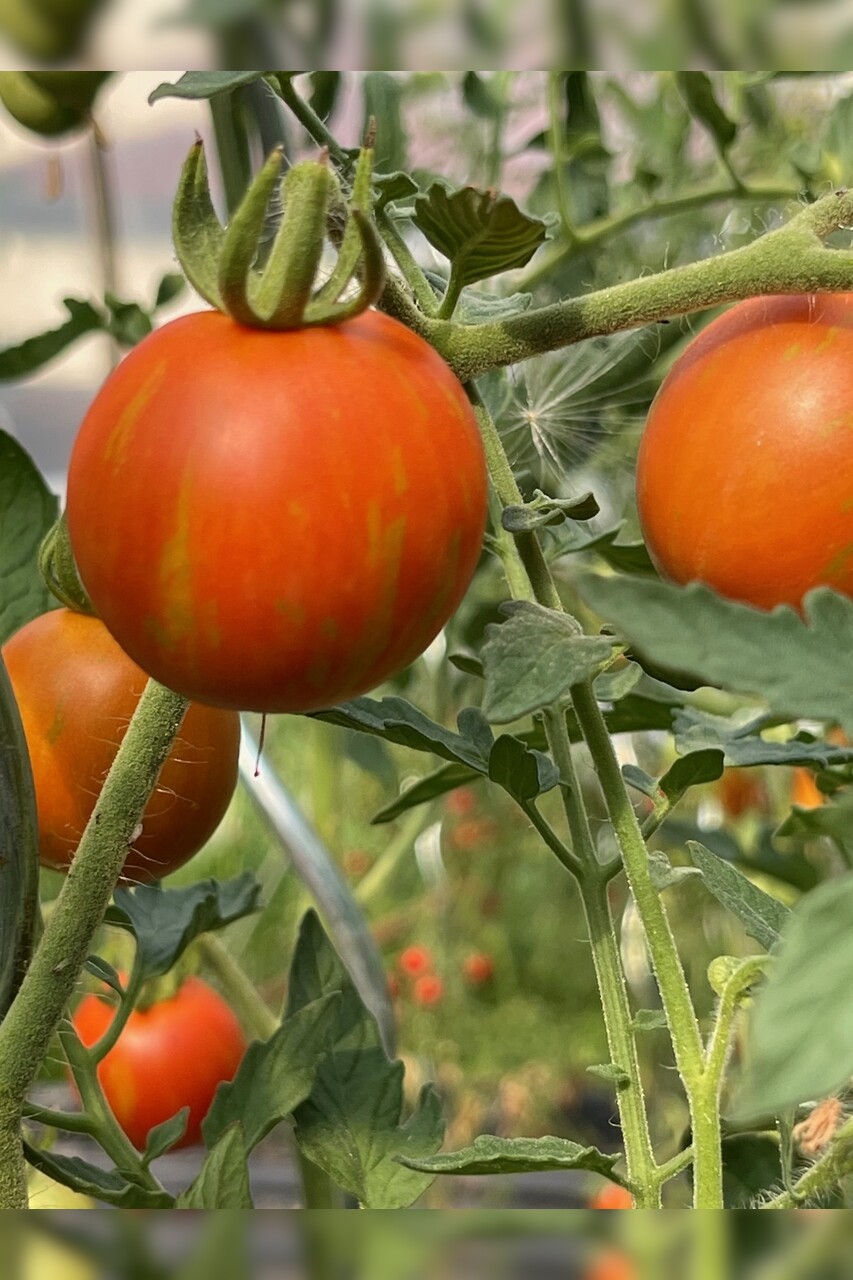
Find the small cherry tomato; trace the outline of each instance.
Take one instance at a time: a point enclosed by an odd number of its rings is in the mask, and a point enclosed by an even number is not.
[[[478,986],[483,985],[491,980],[494,975],[494,963],[492,957],[486,953],[472,953],[465,958],[463,965],[464,976],[471,985]]]
[[[176,1146],[188,1146],[201,1141],[201,1124],[221,1083],[233,1079],[247,1046],[239,1021],[227,1002],[200,978],[188,977],[173,996],[132,1012],[117,1041],[98,1067],[98,1079],[114,1115],[134,1146],[143,1151],[149,1130],[186,1107],[191,1108],[186,1133]],[[73,1016],[73,1024],[82,1043],[88,1047],[99,1041],[113,1020],[116,1006],[95,993],[84,997]]]
[[[418,945],[412,945],[403,950],[399,958],[398,963],[401,970],[410,977],[417,977],[428,972],[433,967],[433,959],[429,950],[425,947]]]
[[[589,1207],[593,1209],[613,1210],[630,1209],[634,1207],[633,1197],[627,1189],[616,1184],[608,1183],[593,1195],[589,1201]]]
[[[444,994],[444,985],[441,978],[433,974],[425,974],[416,980],[413,991],[413,997],[416,1003],[425,1006],[431,1006],[440,1002]]]

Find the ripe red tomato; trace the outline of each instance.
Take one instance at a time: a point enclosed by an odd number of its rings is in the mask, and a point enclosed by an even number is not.
[[[611,1210],[632,1209],[634,1205],[633,1197],[627,1189],[612,1183],[608,1183],[592,1196],[589,1201],[589,1207],[594,1209]]]
[[[37,801],[41,862],[60,870],[67,870],[146,683],[146,675],[123,653],[100,620],[60,608],[27,623],[1,649],[21,715],[33,769]],[[236,785],[240,727],[238,714],[193,703],[189,709],[143,815],[142,830],[134,840],[123,869],[123,878],[130,881],[156,880],[187,861],[207,841],[223,817]]]
[[[486,953],[472,953],[465,958],[463,965],[464,976],[471,985],[480,986],[489,982],[494,977],[494,963],[492,957]]]
[[[631,1257],[623,1251],[611,1248],[598,1253],[583,1271],[583,1280],[635,1280],[638,1275],[638,1269]]]
[[[698,579],[726,596],[767,610],[783,602],[798,608],[805,592],[822,584],[853,595],[853,443],[850,436],[853,411],[853,294],[759,297],[733,307],[706,327],[676,361],[653,402],[640,447],[637,468],[637,496],[640,521],[651,557],[663,574],[680,583]]]
[[[127,653],[160,682],[202,702],[241,709],[301,712],[327,707],[367,691],[409,664],[424,650],[459,604],[480,556],[488,486],[476,419],[459,382],[429,344],[382,313],[371,311],[339,325],[282,333],[243,328],[216,311],[176,319],[139,343],[107,380],[84,420],[73,451],[68,482],[68,523],[74,555],[96,610]]]
[[[400,955],[398,961],[400,969],[410,977],[416,977],[428,972],[433,967],[433,961],[431,953],[425,946],[413,945],[404,949]]]
[[[414,985],[413,996],[416,1003],[425,1006],[431,1006],[440,1002],[444,994],[444,985],[441,978],[433,974],[425,974],[417,979]]]
[[[760,772],[753,768],[730,767],[726,769],[716,785],[716,791],[724,812],[728,818],[737,819],[750,812],[767,812],[769,805],[769,797]]]
[[[115,1045],[98,1066],[98,1078],[111,1109],[131,1142],[142,1151],[149,1130],[188,1106],[190,1114],[186,1133],[177,1146],[196,1144],[201,1138],[201,1125],[220,1083],[232,1079],[246,1050],[246,1041],[235,1013],[215,990],[196,977],[186,979],[175,995],[143,1009],[133,1010]],[[82,1043],[88,1047],[100,1040],[112,1021],[116,1006],[91,993],[83,998],[72,1019]]]

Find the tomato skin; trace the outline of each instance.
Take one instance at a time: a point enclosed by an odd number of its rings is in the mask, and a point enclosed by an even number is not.
[[[146,683],[146,675],[124,654],[99,619],[58,608],[27,623],[1,649],[19,708],[33,768],[38,813],[40,858],[44,865],[67,871],[103,783]],[[135,839],[123,868],[123,879],[136,882],[157,879],[186,862],[207,841],[223,817],[236,785],[240,730],[237,713],[194,704],[189,709],[144,814],[141,834]]]
[[[125,650],[149,673],[172,689],[213,705],[270,712],[315,710],[361,694],[408,665],[428,646],[463,597],[480,554],[488,498],[484,457],[475,417],[459,382],[430,345],[390,317],[371,311],[340,325],[282,333],[243,328],[218,312],[201,312],[170,322],[135,347],[103,386],[82,424],[71,458],[68,486],[68,527],[79,572],[99,614]]]
[[[606,1210],[615,1210],[632,1209],[634,1205],[633,1197],[627,1189],[616,1184],[609,1183],[594,1194],[589,1201],[589,1207],[593,1209]]]
[[[822,584],[853,595],[853,376],[853,294],[763,296],[734,306],[703,329],[674,364],[652,404],[637,460],[637,498],[640,523],[653,561],[663,574],[680,584],[699,579],[724,596],[767,610],[782,603],[798,608],[806,591]]]
[[[237,1017],[223,998],[199,978],[187,978],[173,997],[132,1012],[115,1045],[98,1066],[98,1078],[111,1109],[132,1144],[142,1151],[149,1130],[189,1105],[190,1113],[186,1133],[176,1146],[193,1145],[201,1140],[201,1125],[220,1083],[232,1079],[248,1046]],[[73,1024],[83,1044],[88,1047],[100,1040],[112,1021],[116,1006],[91,993],[83,998],[73,1016]]]
[[[415,944],[404,949],[400,956],[398,961],[400,969],[410,977],[417,977],[427,973],[433,968],[433,959],[431,953],[426,947]]]

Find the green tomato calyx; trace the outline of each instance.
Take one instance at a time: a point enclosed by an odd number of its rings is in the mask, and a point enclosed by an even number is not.
[[[386,280],[381,244],[371,216],[372,150],[362,149],[356,169],[351,200],[346,204],[325,152],[319,158],[294,165],[282,180],[283,150],[274,149],[225,228],[220,224],[211,200],[203,143],[198,139],[185,162],[173,209],[173,239],[180,264],[193,287],[212,305],[246,327],[283,330],[340,323],[361,313],[377,301]],[[284,210],[270,251],[264,255],[262,248],[272,199],[279,191]],[[316,284],[329,231],[337,243],[337,262],[322,286]]]

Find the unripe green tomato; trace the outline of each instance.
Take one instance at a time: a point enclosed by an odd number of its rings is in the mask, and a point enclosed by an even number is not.
[[[54,0],[50,3],[37,0],[0,0],[0,33],[11,42],[19,53],[38,61],[58,61],[68,59],[78,52],[85,36],[91,12],[95,6],[88,0]]]
[[[113,72],[107,71],[82,71],[28,70],[26,74],[41,89],[62,105],[72,108],[82,113],[89,111],[99,90]]]
[[[43,137],[54,137],[84,127],[86,120],[85,113],[60,102],[36,83],[27,72],[0,71],[0,100],[14,119],[27,129]]]

